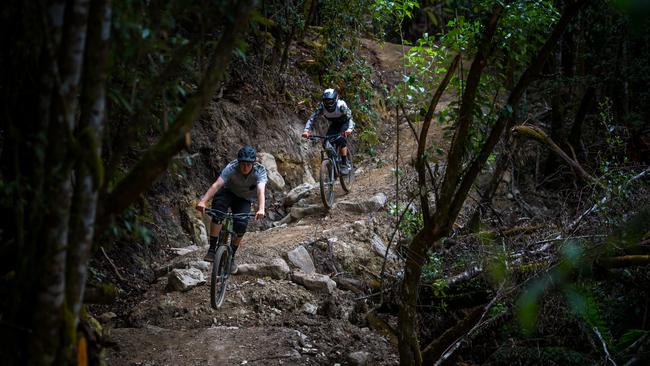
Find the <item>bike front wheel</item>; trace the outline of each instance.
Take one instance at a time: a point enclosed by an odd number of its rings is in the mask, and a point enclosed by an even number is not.
[[[347,157],[349,162],[350,168],[350,169],[347,175],[340,175],[339,179],[342,187],[345,192],[349,193],[354,180],[354,168],[352,156],[352,154],[348,149],[348,153]]]
[[[211,306],[216,309],[222,305],[225,296],[226,288],[226,283],[228,278],[230,267],[230,259],[231,255],[229,249],[226,245],[220,245],[216,251],[213,263],[211,277],[211,289],[210,294],[211,302]]]
[[[320,190],[322,201],[324,205],[328,209],[332,207],[334,200],[334,168],[331,160],[327,159],[322,161],[320,169]]]

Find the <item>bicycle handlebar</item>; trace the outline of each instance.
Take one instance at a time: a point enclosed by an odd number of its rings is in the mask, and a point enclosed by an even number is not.
[[[337,138],[341,136],[340,134],[335,134],[331,135],[327,135],[325,136],[317,135],[310,135],[309,139],[312,140],[324,139],[328,139]]]
[[[211,208],[205,208],[205,213],[210,216],[221,219],[226,218],[231,218],[238,221],[247,221],[252,218],[255,217],[255,213],[244,213],[234,214],[230,212],[226,212],[219,210]]]

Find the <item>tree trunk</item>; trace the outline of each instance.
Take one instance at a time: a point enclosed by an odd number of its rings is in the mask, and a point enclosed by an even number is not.
[[[87,266],[90,256],[93,239],[99,186],[103,183],[103,167],[101,159],[101,145],[105,112],[106,87],[111,16],[110,0],[96,0],[91,4],[89,15],[88,44],[85,57],[84,80],[81,99],[81,112],[77,137],[80,144],[82,159],[78,160],[75,169],[76,180],[70,222],[70,238],[67,252],[66,275],[66,299],[67,327],[64,337],[64,347],[59,348],[66,353],[63,358],[67,360],[71,359],[72,351],[76,342],[76,333],[87,275]]]
[[[587,114],[593,109],[595,101],[595,88],[591,86],[586,89],[577,112],[570,132],[568,141],[575,153],[575,157],[581,160],[585,160],[586,158],[581,139],[583,124]]]
[[[457,129],[448,156],[448,162],[439,200],[434,214],[424,221],[428,223],[419,231],[407,248],[408,254],[405,266],[404,278],[400,290],[400,295],[402,302],[399,312],[399,345],[400,361],[402,365],[422,365],[422,359],[418,339],[416,325],[416,314],[417,290],[423,266],[426,262],[428,249],[449,230],[449,217],[446,213],[453,196],[462,163],[462,155],[464,151],[465,142],[469,135],[469,128],[472,122],[476,95],[482,71],[487,65],[487,60],[493,48],[493,38],[504,7],[499,5],[488,20],[485,26],[483,37],[471,66],[461,104]],[[418,157],[419,161],[423,159],[422,155]]]
[[[455,56],[447,70],[447,72],[433,96],[427,110],[419,136],[418,144],[416,169],[418,173],[418,180],[420,187],[427,188],[426,171],[426,167],[428,158],[425,154],[427,143],[428,131],[433,119],[434,113],[438,103],[448,85],[458,66],[461,56],[460,54]],[[420,192],[420,198],[423,215],[425,220],[429,218],[430,212],[428,197],[425,189]]]
[[[621,268],[641,266],[645,266],[650,264],[650,255],[626,255],[624,256],[602,258],[596,261],[596,264],[608,269],[615,268]]]
[[[400,289],[400,305],[398,314],[399,330],[399,340],[398,347],[401,365],[422,365],[422,358],[417,333],[417,293],[423,265],[427,262],[427,252],[432,243],[440,238],[438,233],[423,229],[418,232],[409,245],[408,252],[406,259],[404,275]]]
[[[555,89],[551,98],[551,115],[550,134],[550,138],[558,142],[561,146],[566,145],[562,143],[564,136],[565,101],[566,97],[565,93],[563,93],[562,88],[558,86]],[[552,175],[557,169],[557,156],[551,153],[547,158],[544,164],[544,174],[547,176]]]
[[[54,91],[54,102],[48,134],[49,143],[46,161],[46,197],[49,209],[45,214],[45,225],[39,235],[39,245],[36,255],[36,271],[27,275],[34,275],[38,279],[33,290],[36,296],[31,324],[32,331],[28,347],[28,364],[39,365],[50,365],[55,362],[60,346],[62,325],[64,318],[64,301],[66,262],[66,247],[68,243],[70,208],[73,189],[72,184],[72,168],[75,157],[70,153],[69,149],[73,142],[69,138],[74,128],[77,109],[77,97],[83,61],[89,0],[77,0],[65,7],[64,27],[58,64],[59,85]]]
[[[458,125],[447,158],[447,167],[441,189],[439,200],[440,207],[448,207],[453,197],[458,185],[462,165],[463,161],[462,157],[465,151],[474,114],[475,100],[482,72],[487,65],[489,56],[493,48],[493,38],[497,28],[498,23],[503,11],[503,5],[500,5],[495,8],[493,13],[485,26],[485,30],[476,55],[470,67],[462,98],[458,119]]]

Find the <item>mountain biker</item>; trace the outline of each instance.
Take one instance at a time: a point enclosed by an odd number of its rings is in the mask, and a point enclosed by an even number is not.
[[[307,121],[302,136],[308,139],[311,135],[310,130],[314,122],[318,116],[322,115],[331,123],[325,135],[340,135],[332,141],[337,147],[342,160],[341,174],[348,175],[351,169],[351,165],[348,159],[347,137],[351,135],[355,125],[352,119],[352,114],[345,101],[339,99],[336,90],[329,88],[323,92],[320,105],[312,114]]]
[[[208,201],[214,197],[211,208],[226,212],[229,207],[233,214],[246,214],[250,212],[252,203],[257,200],[258,208],[255,217],[256,221],[265,217],[265,187],[268,179],[265,167],[261,164],[256,162],[256,150],[250,146],[244,146],[238,151],[237,158],[226,165],[218,178],[210,187],[195,208],[204,214]],[[204,259],[212,263],[215,252],[219,234],[222,227],[222,219],[213,217],[210,226],[209,249]],[[237,267],[234,260],[234,256],[246,231],[247,221],[234,219],[233,228],[236,234],[233,244],[233,259],[230,273],[236,273]]]

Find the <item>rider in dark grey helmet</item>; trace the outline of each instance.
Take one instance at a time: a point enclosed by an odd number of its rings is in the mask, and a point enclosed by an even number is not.
[[[265,217],[265,187],[268,179],[266,170],[264,166],[256,162],[256,150],[250,146],[244,146],[238,152],[237,159],[232,161],[222,170],[220,175],[203,196],[195,208],[204,213],[209,200],[213,198],[212,203],[212,208],[225,212],[230,208],[233,214],[249,213],[253,202],[257,201],[258,207],[255,216],[256,221]],[[210,227],[209,249],[204,260],[213,261],[219,234],[222,227],[221,220],[213,217]],[[233,257],[246,231],[247,222],[233,221],[233,228],[236,234],[233,249]],[[236,273],[237,267],[233,258],[231,272]]]
[[[351,135],[355,125],[352,119],[352,114],[345,101],[339,99],[336,90],[330,88],[325,90],[323,93],[319,107],[314,111],[307,121],[302,136],[305,138],[309,138],[311,134],[310,131],[315,120],[321,115],[325,117],[331,123],[325,135],[330,135],[341,134],[338,138],[333,141],[339,149],[342,160],[341,174],[345,175],[350,173],[351,166],[348,157],[347,138]]]

